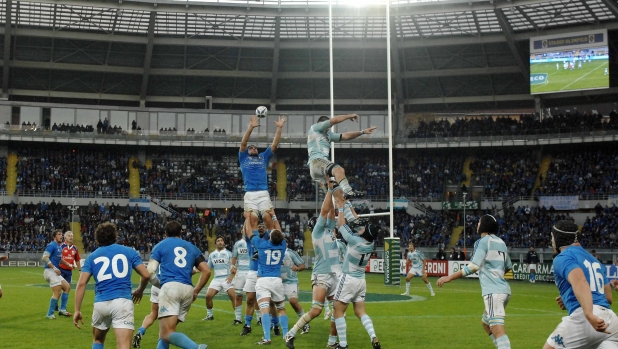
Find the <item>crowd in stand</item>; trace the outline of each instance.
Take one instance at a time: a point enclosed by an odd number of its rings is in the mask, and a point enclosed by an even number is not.
[[[47,148],[24,147],[18,150],[17,183],[18,194],[24,191],[68,192],[76,196],[86,196],[90,193],[101,193],[126,195],[129,189],[127,164],[129,158],[120,152],[110,151],[76,149],[70,150],[65,148],[56,150]]]
[[[90,133],[94,132],[94,127],[91,125],[79,125],[69,124],[63,123],[59,125],[55,122],[50,129],[54,132],[77,133]]]
[[[457,118],[451,122],[445,119],[428,122],[420,122],[418,128],[410,132],[408,138],[432,138],[497,136],[547,134],[552,133],[583,132],[598,130],[618,130],[618,114],[614,111],[606,118],[599,114],[574,111],[573,113],[569,113],[546,117],[541,120],[532,115],[524,114],[517,117],[510,117],[506,116],[498,117],[482,116],[467,118]]]
[[[475,156],[474,161],[469,165],[472,172],[472,185],[483,186],[485,195],[490,196],[527,196],[531,195],[539,169],[539,160],[537,154],[532,152],[514,154],[512,153],[507,154],[495,153],[479,154]]]
[[[618,244],[618,207],[615,205],[602,207],[599,202],[595,207],[595,215],[591,218],[589,215],[582,226],[581,235],[582,244],[592,246],[596,246],[604,248],[615,248]]]
[[[414,242],[417,247],[431,246],[437,246],[442,249],[448,246],[455,223],[452,214],[444,210],[425,215],[410,215],[402,210],[397,210],[395,214],[394,229],[395,227],[395,236],[400,238],[401,246],[408,246],[408,242]]]

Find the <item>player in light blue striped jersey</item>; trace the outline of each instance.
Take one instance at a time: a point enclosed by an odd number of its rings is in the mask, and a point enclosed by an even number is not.
[[[409,251],[406,257],[406,266],[409,267],[409,271],[406,277],[406,291],[401,295],[409,295],[410,287],[410,283],[411,279],[415,276],[420,276],[427,287],[430,291],[431,296],[435,296],[431,283],[428,280],[426,270],[426,258],[422,252],[416,249],[414,242],[409,242]]]
[[[232,252],[231,267],[233,272],[235,272],[234,287],[236,296],[235,301],[235,319],[233,325],[243,324],[242,318],[242,305],[244,292],[243,291],[247,278],[251,257],[248,250],[248,245],[244,238],[241,237],[234,245]]]
[[[288,247],[292,245],[291,237],[286,238],[288,248],[287,248],[285,252],[282,266],[281,267],[281,278],[283,283],[284,293],[293,309],[300,318],[304,315],[304,311],[298,300],[299,284],[297,273],[298,272],[306,269],[304,262],[297,252]],[[303,329],[302,333],[308,333],[309,329],[308,323]]]
[[[208,290],[206,296],[207,316],[201,320],[214,320],[213,311],[213,298],[221,291],[226,292],[230,298],[234,310],[236,309],[235,290],[232,282],[235,276],[236,270],[231,268],[232,252],[226,249],[223,237],[219,236],[215,242],[216,246],[216,250],[209,254],[208,265],[210,268],[214,270],[214,277],[208,287]]]
[[[365,300],[366,290],[365,269],[368,263],[370,256],[374,249],[374,239],[378,237],[379,231],[379,226],[369,224],[359,229],[357,235],[346,223],[344,212],[346,205],[342,192],[337,192],[335,195],[338,212],[338,231],[348,244],[342,267],[342,271],[334,298],[334,320],[339,340],[338,349],[347,349],[347,327],[344,315],[349,304],[353,304],[355,314],[359,318],[369,335],[374,349],[380,349],[381,346],[375,332],[372,321],[365,311]]]
[[[511,347],[509,339],[505,332],[504,324],[505,310],[510,298],[511,292],[509,284],[504,278],[504,274],[513,267],[504,241],[495,235],[498,230],[498,222],[492,215],[483,215],[479,221],[477,231],[482,237],[475,242],[474,253],[470,263],[461,270],[448,276],[441,277],[436,284],[440,286],[453,280],[478,272],[485,306],[485,311],[482,317],[483,327],[498,349],[510,349]]]

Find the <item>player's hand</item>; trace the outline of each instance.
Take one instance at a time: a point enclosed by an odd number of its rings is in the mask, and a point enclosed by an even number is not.
[[[333,189],[333,183],[331,181],[329,176],[326,176],[326,184],[329,189]]]
[[[261,125],[259,123],[259,119],[256,115],[252,115],[250,119],[250,127],[253,128],[260,127]]]
[[[231,275],[226,278],[226,282],[229,284],[231,284],[234,278],[234,275]]]
[[[132,299],[134,304],[139,304],[143,296],[143,291],[138,289],[132,293]]]
[[[81,312],[77,311],[75,311],[73,318],[74,325],[79,329],[81,329],[81,327],[79,323],[81,322],[82,326],[84,324]]]
[[[373,133],[377,128],[377,126],[373,126],[373,127],[368,128],[364,130],[363,131],[364,134],[373,134]]]
[[[557,298],[556,296],[556,301],[561,310],[566,310],[566,308],[561,297],[562,296],[558,296]]]
[[[438,287],[441,287],[444,286],[442,285],[451,281],[448,276],[443,276],[438,279],[437,284]]]
[[[55,270],[54,268],[54,272],[57,274],[55,275],[61,275],[61,274],[60,270],[56,268]]]
[[[602,332],[610,334],[610,333],[611,332],[607,331],[607,326],[608,328],[609,324],[604,322],[604,320],[600,318],[593,314],[586,316],[586,317],[588,321],[597,332]]]
[[[283,127],[283,126],[287,120],[287,117],[285,116],[279,116],[279,117],[278,121],[274,121],[275,125],[279,128]]]
[[[610,284],[615,291],[618,291],[618,279],[614,279],[610,281]]]
[[[194,290],[193,295],[193,302],[197,299],[199,292],[196,291],[198,290]]]
[[[354,122],[359,122],[359,116],[356,114],[348,114],[348,118],[351,120],[356,121]]]

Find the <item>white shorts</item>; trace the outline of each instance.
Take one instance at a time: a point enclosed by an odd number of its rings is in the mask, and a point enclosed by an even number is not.
[[[334,296],[337,286],[339,281],[337,276],[333,273],[330,274],[312,274],[311,280],[312,282],[312,287],[320,286],[326,290],[326,298]]]
[[[504,318],[506,314],[505,313],[505,309],[510,299],[510,294],[488,294],[483,296],[485,307],[485,313],[490,320],[490,323],[492,318]]]
[[[334,298],[336,300],[345,303],[351,303],[364,302],[366,293],[366,280],[364,279],[355,278],[351,276],[346,274],[342,274],[340,278]]]
[[[317,159],[313,159],[309,164],[310,174],[313,180],[321,183],[325,182],[326,173],[328,166],[335,166],[335,164],[329,160],[322,158]]]
[[[61,285],[64,280],[64,279],[61,275],[57,275],[52,268],[48,268],[44,270],[44,277],[47,282],[48,282],[50,287],[55,287]]]
[[[422,276],[424,275],[424,271],[423,268],[411,268],[408,273],[410,276],[410,274],[414,276]]]
[[[283,287],[283,291],[286,298],[287,296],[288,301],[293,298],[299,299],[298,298],[298,296],[299,288],[297,283],[289,284],[285,284],[284,282]]]
[[[110,326],[116,329],[127,329],[134,330],[134,305],[132,301],[124,298],[118,298],[112,300],[94,303],[94,308],[92,316],[92,327],[102,330],[108,330]]]
[[[256,292],[257,272],[258,271],[249,271],[246,276],[245,284],[243,290],[245,292],[251,293],[255,293]]]
[[[536,272],[537,267],[536,269],[536,264],[529,264],[528,267],[528,271],[533,270],[535,270]]]
[[[194,289],[192,285],[183,284],[178,282],[168,282],[161,287],[159,294],[159,305],[158,318],[161,318],[171,316],[178,316],[179,321],[184,322],[184,321],[193,301],[193,295]]]
[[[212,280],[208,287],[208,289],[213,289],[219,292],[224,291],[222,292],[227,292],[230,288],[234,288],[234,286],[232,283],[228,283],[224,277],[219,277],[221,278],[216,278]]]
[[[269,193],[266,189],[262,191],[246,192],[244,196],[244,211],[251,211],[263,213],[266,211],[273,209],[273,205],[271,201]]]
[[[270,298],[274,302],[278,303],[285,300],[282,281],[280,277],[261,277],[257,279],[256,286],[256,298],[259,302],[259,300],[265,298]]]
[[[151,286],[150,295],[150,302],[153,303],[159,303],[159,298],[160,288],[153,286]]]
[[[247,272],[237,272],[235,276],[234,283],[235,293],[238,294],[243,294],[243,289],[246,283],[247,277]]]
[[[547,339],[547,343],[555,348],[567,348],[571,349],[588,348],[597,348],[601,349],[618,348],[618,317],[611,309],[607,309],[597,305],[593,305],[593,313],[605,321],[609,325],[607,329],[611,334],[597,332],[589,323],[583,313],[582,307],[576,310],[570,315],[563,317],[561,322]]]

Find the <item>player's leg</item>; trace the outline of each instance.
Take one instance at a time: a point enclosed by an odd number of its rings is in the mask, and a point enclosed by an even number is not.
[[[151,310],[149,314],[145,317],[140,327],[135,334],[133,338],[132,344],[133,348],[141,348],[141,341],[142,337],[146,334],[146,330],[154,323],[158,316],[158,312],[159,308],[158,303],[152,302],[151,298]]]
[[[53,269],[44,269],[44,279],[48,282],[50,287],[52,291],[52,295],[49,306],[46,316],[47,319],[55,319],[54,313],[58,307],[59,301],[62,291],[62,282],[63,280],[61,276],[57,275]]]
[[[2,290],[0,285],[0,298],[2,298]]]
[[[267,230],[271,230],[276,229],[281,231],[281,227],[274,212],[274,209],[271,208],[271,209],[263,211],[262,214],[262,218],[266,226]]]
[[[273,323],[275,327],[274,334],[277,336],[281,336],[281,333],[286,334],[288,331],[288,318],[285,307],[285,298],[284,289],[281,278],[270,278],[271,280],[269,286],[271,289],[271,305],[273,305],[271,308],[278,319],[278,324],[274,322]],[[279,323],[281,327],[282,332],[280,331],[279,328]]]
[[[269,312],[271,317],[271,327],[273,331],[276,336],[279,336],[281,330],[279,326],[279,318],[278,313],[275,302],[271,299],[270,304]]]
[[[411,270],[406,276],[406,291],[401,295],[409,295],[410,287],[410,283],[411,279],[415,276],[414,275]]]
[[[234,287],[233,286],[229,288],[228,287],[227,292],[228,296],[231,302],[232,307],[233,308],[231,309],[235,311],[236,307],[236,296]]]
[[[294,311],[301,319],[304,314],[304,310],[301,305],[298,299],[298,284],[284,284],[284,293],[287,298],[289,303],[292,307]],[[307,323],[303,328],[301,333],[304,334],[309,332],[310,327]]]
[[[259,211],[258,206],[254,199],[255,193],[251,192],[247,192],[244,197],[244,216],[245,220],[248,220],[251,230],[257,235],[258,219],[258,213]]]
[[[334,177],[339,185],[342,189],[346,197],[346,198],[353,197],[362,197],[365,193],[354,191],[350,185],[346,177],[345,170],[340,166],[335,164],[331,164],[327,169],[327,174],[332,177]]]
[[[504,326],[505,308],[511,296],[507,294],[488,294],[483,297],[485,305],[485,313],[487,317],[483,319],[483,327],[489,326],[491,333],[490,337],[493,336],[494,343],[498,349],[510,349],[511,347],[509,338],[506,334]]]
[[[530,274],[530,281],[531,283],[535,283],[535,275],[536,271],[535,268],[530,268],[529,272]]]
[[[218,280],[213,280],[209,286],[208,290],[207,291],[206,298],[207,316],[201,320],[214,320],[213,311],[213,299],[216,294],[218,294],[220,286]]]
[[[129,329],[121,328],[114,328],[114,333],[116,337],[116,348],[121,349],[129,349],[131,346],[131,342],[133,334],[133,330]]]
[[[294,339],[298,332],[300,331],[315,318],[321,314],[328,291],[331,287],[329,283],[324,279],[323,275],[318,275],[314,274],[312,277],[312,283],[313,287],[312,294],[312,305],[310,310],[301,317],[285,336],[286,344],[287,348],[294,349]]]
[[[435,294],[431,284],[428,280],[427,274],[423,272],[422,279],[430,291],[431,296],[435,296]]]
[[[178,322],[184,322],[193,301],[193,286],[182,284],[175,282],[171,282],[166,284],[161,287],[158,318],[159,320],[159,340],[157,349],[165,349],[169,348],[169,344],[185,349],[206,348],[206,344],[199,345],[184,334],[176,331]],[[168,289],[174,289],[174,292],[168,292]]]
[[[333,306],[334,321],[330,323],[335,325],[335,331],[333,331],[331,327],[331,332],[329,336],[329,341],[327,347],[335,348],[332,344],[334,335],[334,339],[335,341],[338,335],[339,339],[339,347],[343,348],[347,348],[347,327],[345,317],[345,312],[349,304],[335,299]]]
[[[66,310],[67,305],[69,297],[70,289],[70,281],[67,282],[67,280],[63,278],[61,285],[62,292],[60,300],[60,304],[58,314],[64,316],[65,316],[69,317],[74,316]]]
[[[241,319],[242,317],[243,294],[242,288],[236,288],[235,286],[235,305],[234,310],[235,316],[234,325],[242,324],[243,323]]]
[[[93,340],[92,349],[103,349],[106,336],[109,329],[102,330],[95,327],[92,328],[93,334]]]
[[[381,347],[375,331],[372,320],[367,314],[365,310],[365,302],[363,301],[353,302],[353,305],[355,314],[360,320],[371,339],[373,348],[376,349],[382,348]]]

